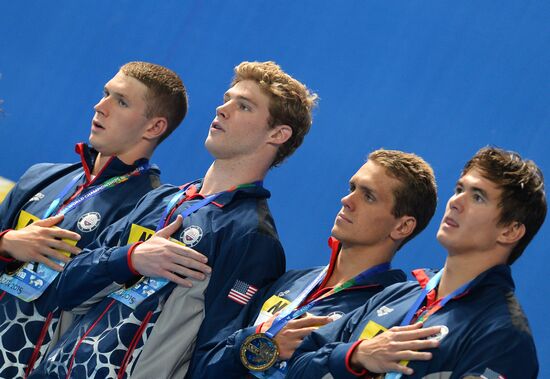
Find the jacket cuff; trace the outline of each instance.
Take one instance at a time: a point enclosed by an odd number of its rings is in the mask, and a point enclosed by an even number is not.
[[[363,376],[367,374],[369,370],[363,369],[359,372],[353,369],[351,363],[351,357],[356,348],[357,348],[362,341],[363,340],[358,340],[350,347],[346,354],[345,360],[345,364],[348,371],[354,375],[359,376]]]
[[[14,258],[0,255],[0,262],[9,263],[14,262],[15,260]],[[10,231],[14,230],[12,229],[8,229],[1,232],[0,233],[0,239],[7,233]]]
[[[130,249],[135,248],[136,243],[132,245],[119,247],[115,249],[110,255],[108,259],[109,274],[114,281],[120,284],[128,283],[135,280],[136,276],[140,275],[139,273],[135,274],[136,271],[129,264],[129,256],[131,253]]]
[[[135,243],[134,244],[130,246],[130,248],[127,253],[127,263],[130,270],[134,275],[141,275],[134,267],[132,263],[132,258],[131,260],[132,255],[135,250],[136,247],[142,243],[144,242],[142,241]]]

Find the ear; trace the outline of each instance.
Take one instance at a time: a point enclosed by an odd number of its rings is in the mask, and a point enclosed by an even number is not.
[[[416,227],[416,219],[411,216],[403,216],[398,219],[396,225],[390,234],[390,238],[395,241],[401,241],[403,240],[412,234]]]
[[[514,244],[518,242],[525,234],[526,230],[525,225],[516,221],[514,221],[509,224],[502,227],[499,235],[497,238],[497,242],[504,244]]]
[[[144,139],[149,140],[158,139],[166,132],[168,125],[168,120],[164,117],[154,117],[149,120],[148,126],[143,136]]]
[[[270,133],[268,139],[268,143],[279,146],[283,145],[287,141],[291,138],[293,132],[291,127],[287,125],[278,125],[271,129],[270,128]]]

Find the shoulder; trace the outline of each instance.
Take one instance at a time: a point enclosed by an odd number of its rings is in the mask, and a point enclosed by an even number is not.
[[[224,207],[224,214],[228,219],[230,221],[237,220],[239,224],[239,229],[243,232],[247,231],[264,235],[274,239],[279,239],[278,235],[273,217],[270,210],[266,198],[252,198],[240,198],[236,199]]]
[[[289,281],[294,280],[298,278],[309,279],[310,277],[314,277],[316,276],[323,270],[324,266],[318,266],[312,268],[304,269],[290,270],[283,274],[279,280],[280,281]]]
[[[40,163],[32,166],[24,173],[20,180],[26,179],[43,180],[52,176],[57,175],[62,176],[67,173],[75,170],[82,167],[80,163],[62,163]]]

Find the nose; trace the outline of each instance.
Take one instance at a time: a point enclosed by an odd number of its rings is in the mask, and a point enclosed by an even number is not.
[[[465,196],[465,192],[460,192],[462,193],[456,193],[449,199],[448,204],[449,209],[453,209],[460,212],[463,208],[463,200]]]
[[[345,209],[346,207],[347,209],[352,210],[354,209],[354,205],[353,198],[354,192],[350,192],[350,193],[343,197],[342,196],[341,203]]]
[[[108,116],[108,107],[106,106],[107,98],[105,97],[103,97],[94,107],[95,112],[102,114],[104,116]]]
[[[216,108],[216,115],[221,118],[226,119],[229,117],[229,101],[221,105]]]

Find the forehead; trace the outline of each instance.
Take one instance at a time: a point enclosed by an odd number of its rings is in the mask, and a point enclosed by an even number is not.
[[[269,97],[260,87],[255,81],[251,80],[242,80],[227,90],[225,94],[226,96],[235,97],[241,97],[253,102],[258,106],[268,108],[269,104]]]
[[[106,83],[105,87],[111,91],[113,91],[128,98],[138,98],[145,99],[148,90],[147,86],[138,80],[119,71],[113,78]]]
[[[393,190],[401,184],[399,180],[389,175],[387,169],[378,163],[369,160],[355,173],[351,179],[356,185],[367,186],[374,191],[381,197],[386,197],[389,199],[393,199]]]

